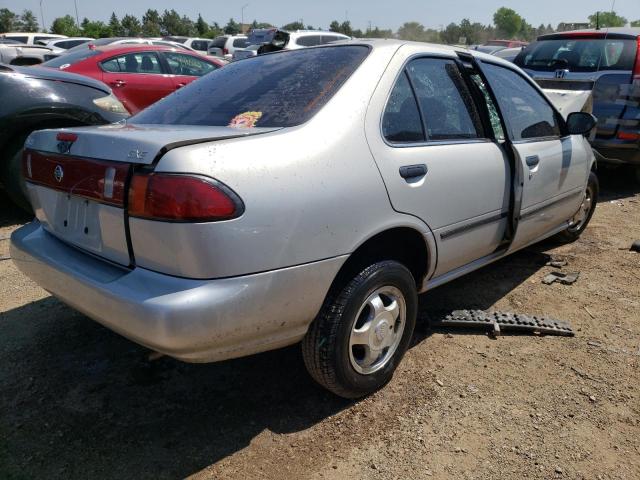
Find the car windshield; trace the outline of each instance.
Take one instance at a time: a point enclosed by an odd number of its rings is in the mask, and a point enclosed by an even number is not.
[[[298,125],[307,121],[329,101],[367,56],[370,48],[364,46],[349,45],[296,50],[260,56],[230,64],[207,75],[144,110],[130,119],[129,124],[151,124],[262,127],[286,127]]]
[[[69,66],[101,53],[100,51],[86,47],[75,51],[69,50],[64,54],[58,57],[56,57],[41,64],[42,66],[54,68],[59,68],[63,66]]]
[[[578,72],[592,72],[602,70],[632,70],[635,61],[637,45],[636,40],[613,38],[582,38],[568,37],[560,39],[541,40],[532,44],[520,53],[514,62],[520,67],[538,71],[554,71],[560,69],[565,69]]]

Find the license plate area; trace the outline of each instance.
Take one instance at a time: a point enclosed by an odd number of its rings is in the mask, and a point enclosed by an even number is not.
[[[71,244],[91,253],[122,265],[129,265],[130,261],[126,239],[124,209],[45,187],[28,183],[29,192],[36,217],[47,231],[66,243]]]

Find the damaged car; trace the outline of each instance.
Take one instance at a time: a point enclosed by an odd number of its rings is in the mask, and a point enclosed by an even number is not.
[[[420,294],[553,235],[566,242],[579,238],[595,209],[598,191],[593,152],[585,137],[596,124],[592,114],[577,112],[564,119],[534,82],[515,65],[495,57],[462,49],[396,40],[357,41],[261,55],[215,71],[135,115],[124,124],[38,131],[28,136],[22,166],[37,219],[11,234],[11,256],[19,269],[59,299],[120,334],[155,351],[189,362],[210,362],[248,355],[301,342],[304,361],[313,379],[339,396],[357,399],[387,384],[411,342]]]

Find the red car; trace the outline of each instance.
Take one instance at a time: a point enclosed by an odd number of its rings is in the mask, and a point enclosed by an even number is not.
[[[224,65],[222,61],[206,57],[193,53],[168,47],[140,44],[128,45],[109,45],[102,47],[90,47],[52,59],[41,65],[87,76],[100,80],[110,86],[115,94],[131,114],[134,114],[194,80]]]

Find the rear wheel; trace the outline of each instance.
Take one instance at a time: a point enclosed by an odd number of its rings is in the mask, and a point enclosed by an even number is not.
[[[338,395],[347,398],[358,398],[376,391],[390,381],[410,342],[417,316],[417,292],[414,278],[405,266],[395,261],[382,261],[364,269],[343,287],[329,294],[321,311],[312,324],[302,343],[304,360],[309,373],[319,384]]]
[[[588,181],[587,186],[583,194],[583,199],[579,209],[570,221],[569,227],[565,230],[557,234],[556,238],[560,241],[565,243],[569,243],[578,239],[587,226],[595,210],[598,198],[599,190],[599,184],[598,179],[595,173],[591,171]]]
[[[12,201],[28,213],[32,213],[33,211],[28,198],[25,180],[22,174],[22,161],[23,145],[28,135],[21,135],[8,145],[4,159],[0,164],[0,181],[3,185],[5,190]]]

